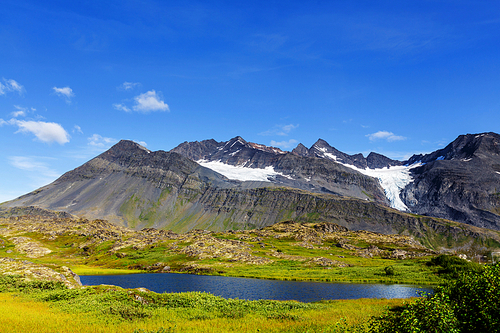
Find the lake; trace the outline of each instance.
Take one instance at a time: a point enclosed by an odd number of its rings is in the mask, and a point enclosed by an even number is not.
[[[160,293],[184,292],[197,291],[206,292],[226,298],[234,298],[250,300],[268,299],[273,300],[296,300],[302,302],[313,302],[323,300],[370,298],[406,298],[418,296],[421,291],[432,292],[432,288],[407,285],[365,284],[341,283],[313,282],[286,281],[243,278],[167,273],[148,273],[144,274],[112,275],[80,276],[83,285],[96,285],[103,284],[114,285],[126,288],[137,288],[142,287]]]

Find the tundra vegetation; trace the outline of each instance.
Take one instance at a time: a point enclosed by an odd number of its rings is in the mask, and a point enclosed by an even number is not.
[[[471,327],[479,327],[475,315],[481,312],[480,323],[486,332],[499,325],[497,311],[488,307],[489,302],[499,308],[498,268],[481,266],[455,257],[438,255],[410,237],[401,235],[386,235],[363,231],[351,231],[331,223],[297,223],[290,221],[257,230],[218,232],[196,230],[185,234],[153,229],[134,231],[116,226],[101,220],[90,221],[82,219],[21,216],[0,219],[0,331],[19,332],[201,332],[369,332],[413,332],[424,331],[469,332]],[[173,272],[297,280],[402,283],[441,285],[433,295],[411,300],[366,299],[310,303],[225,299],[206,293],[159,294],[143,289],[124,289],[112,286],[79,287],[78,274],[91,274],[125,272]],[[456,293],[473,296],[457,297]]]

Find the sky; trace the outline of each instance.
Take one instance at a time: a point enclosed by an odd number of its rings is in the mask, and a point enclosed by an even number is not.
[[[442,148],[463,133],[500,132],[500,1],[425,0],[413,1],[250,1],[243,3],[232,1],[41,1],[3,0],[0,10],[0,202],[13,199],[49,183],[101,153],[122,139],[134,140],[153,150],[170,150],[182,142],[212,139],[226,141],[238,135],[249,141],[291,150],[300,142],[310,148],[320,137],[339,150],[350,154],[376,152],[402,161],[417,153],[427,153]]]

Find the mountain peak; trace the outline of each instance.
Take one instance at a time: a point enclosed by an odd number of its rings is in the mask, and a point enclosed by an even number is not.
[[[292,154],[294,154],[298,156],[302,156],[305,157],[309,155],[309,150],[301,143],[299,143],[296,148],[295,147],[292,151]]]
[[[103,153],[103,154],[114,155],[119,155],[125,153],[136,152],[140,151],[145,152],[149,154],[151,151],[138,143],[135,142],[130,140],[120,140],[120,141],[111,147],[110,149]]]
[[[487,132],[485,133],[460,135],[452,142],[444,148],[425,155],[413,155],[407,162],[407,164],[412,164],[419,161],[426,163],[442,160],[469,160],[475,158],[489,158],[500,155],[500,135],[492,132]]]

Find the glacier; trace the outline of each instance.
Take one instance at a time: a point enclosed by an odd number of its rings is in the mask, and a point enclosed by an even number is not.
[[[409,211],[408,207],[403,202],[400,197],[400,193],[405,187],[413,181],[410,170],[414,168],[422,165],[422,163],[418,162],[408,166],[393,166],[385,168],[373,169],[368,168],[364,169],[358,168],[352,165],[342,164],[361,173],[379,180],[380,184],[384,190],[391,207],[401,211]]]
[[[269,181],[268,178],[272,177],[283,174],[275,172],[273,167],[269,166],[263,169],[256,168],[252,168],[241,166],[234,166],[226,164],[220,161],[212,161],[200,160],[196,162],[201,165],[219,173],[223,175],[229,179],[243,181]]]

